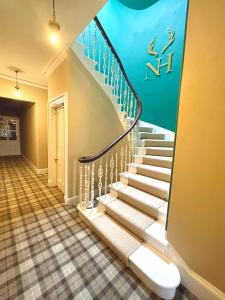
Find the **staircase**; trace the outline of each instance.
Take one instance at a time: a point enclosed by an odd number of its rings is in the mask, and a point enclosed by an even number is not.
[[[93,157],[80,158],[80,202],[78,206],[81,217],[90,227],[112,250],[151,290],[164,299],[172,299],[180,282],[180,274],[174,263],[166,256],[168,244],[165,227],[170,184],[174,142],[173,136],[164,130],[140,121],[140,104],[136,94],[126,75],[121,63],[97,18],[95,18],[95,22],[91,22],[72,47],[74,51],[108,96],[112,103],[126,131],[124,135]],[[101,38],[102,49],[97,42],[97,33]]]

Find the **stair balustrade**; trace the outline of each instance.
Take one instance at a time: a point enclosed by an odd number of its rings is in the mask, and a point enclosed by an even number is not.
[[[93,208],[96,204],[95,198],[100,197],[107,194],[108,185],[118,181],[118,174],[127,171],[127,165],[132,162],[133,156],[137,142],[138,134],[138,123],[142,110],[142,105],[140,99],[129,80],[122,63],[118,55],[109,39],[98,18],[96,16],[88,25],[78,38],[78,42],[83,45],[84,55],[96,63],[95,71],[105,75],[105,80],[104,84],[111,87],[111,95],[119,108],[121,117],[125,125],[125,131],[110,144],[95,155],[80,158],[80,182],[79,193],[80,197],[79,204],[81,209]]]

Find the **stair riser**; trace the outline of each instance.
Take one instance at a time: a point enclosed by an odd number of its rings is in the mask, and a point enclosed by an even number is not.
[[[134,159],[134,163],[139,164],[145,164],[155,166],[163,167],[167,168],[171,168],[172,166],[172,162],[170,161],[166,161],[152,158],[148,158],[139,156],[135,156]]]
[[[145,154],[147,155],[151,155],[162,156],[173,157],[173,150],[169,150],[161,149],[163,150],[155,149],[156,150],[152,149],[145,149]]]
[[[166,201],[168,200],[168,198],[169,192],[166,190],[160,189],[156,187],[151,185],[147,185],[143,183],[141,183],[131,178],[127,179],[122,176],[121,177],[120,181],[124,184],[132,186],[143,191],[153,195],[162,199]]]
[[[129,195],[125,194],[120,191],[115,191],[114,189],[110,189],[110,193],[114,198],[118,198],[124,201],[134,207],[154,218],[158,220],[159,220],[159,217],[161,223],[165,222],[162,220],[161,222],[162,217],[160,219],[161,214],[160,213],[157,208],[151,207],[143,204],[139,205],[139,202],[134,198],[133,198]]]
[[[143,163],[149,165],[163,167],[168,168],[172,168],[172,162],[170,161],[165,161],[157,159],[149,158],[145,158],[144,156],[143,161]]]
[[[154,132],[154,128],[148,127],[139,127],[139,132],[145,132],[150,133]]]
[[[140,142],[140,146],[143,147],[172,147],[174,146],[174,142],[173,141],[159,140],[141,140]]]
[[[159,171],[148,170],[138,167],[129,166],[129,167],[128,171],[135,174],[139,174],[144,176],[153,178],[168,182],[170,182],[171,175],[170,174],[166,174],[158,172]]]
[[[124,219],[114,211],[110,209],[110,208],[106,206],[106,213],[112,217],[112,218],[116,220],[131,232],[141,239],[142,240],[144,240],[146,236],[146,234],[144,230],[140,230],[140,229],[136,227],[134,222],[131,223]]]
[[[151,133],[141,132],[139,134],[140,139],[155,139],[164,140],[165,136],[164,134],[155,133]]]

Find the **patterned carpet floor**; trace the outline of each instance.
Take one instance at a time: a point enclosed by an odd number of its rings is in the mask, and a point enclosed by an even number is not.
[[[36,175],[25,160],[21,157],[0,157],[0,292],[0,300],[15,299],[58,299],[62,300],[73,299],[81,300],[98,299],[129,299],[133,300],[140,299],[160,299],[150,292],[133,273],[120,262],[117,258],[87,227],[80,219],[75,208],[64,205],[63,200],[63,195],[58,188],[48,188],[46,175]],[[197,299],[181,285],[177,291],[175,299]]]

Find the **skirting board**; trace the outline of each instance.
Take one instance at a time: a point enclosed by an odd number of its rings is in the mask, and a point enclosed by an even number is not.
[[[40,169],[36,168],[36,166],[34,166],[32,162],[23,155],[22,155],[23,157],[28,163],[37,175],[43,174],[47,174],[48,172],[48,168]]]
[[[171,244],[169,244],[168,251],[168,255],[176,264],[180,272],[182,284],[192,293],[196,296],[201,300],[224,300],[225,298],[225,294],[206,280],[191,269],[181,257],[174,248]]]
[[[66,205],[70,205],[76,207],[78,205],[79,201],[79,196],[75,196],[73,197],[64,197],[64,201]]]

